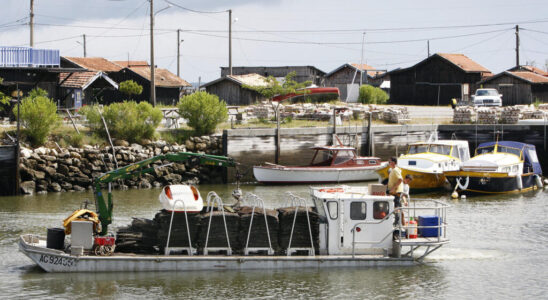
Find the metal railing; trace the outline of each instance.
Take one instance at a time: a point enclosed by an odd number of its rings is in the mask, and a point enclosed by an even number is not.
[[[208,193],[207,199],[207,203],[206,212],[210,213],[205,243],[203,251],[203,255],[208,255],[208,251],[226,250],[228,256],[232,254],[232,249],[231,249],[226,220],[225,215],[224,205],[221,198],[214,192],[212,191]],[[227,243],[227,247],[214,247],[216,248],[208,247],[209,234],[210,232],[213,213],[213,205],[217,204],[218,209],[220,209],[222,213],[223,220]]]
[[[186,208],[186,204],[181,200],[177,200],[173,202],[172,211],[170,223],[166,245],[164,253],[165,255],[169,255],[171,250],[169,246],[173,221],[173,219],[175,211],[175,207],[178,202],[182,203],[185,216],[186,228],[188,239],[188,255],[191,256],[193,255],[194,249],[192,248],[192,244],[190,234],[190,229],[188,221],[188,217]]]
[[[272,246],[271,240],[266,211],[265,205],[263,200],[255,194],[250,193],[245,196],[242,202],[252,207],[252,211],[247,236],[246,242],[244,250],[244,255],[248,255],[250,251],[257,251],[266,250],[269,256],[274,254],[274,250]],[[254,247],[250,248],[249,245],[250,235],[254,217],[256,207],[262,208],[263,212],[266,230],[269,246],[268,248],[264,247]]]
[[[315,253],[313,240],[312,229],[310,221],[309,211],[308,206],[305,199],[295,195],[290,192],[286,193],[291,197],[288,201],[290,202],[289,206],[295,207],[295,209],[293,221],[289,241],[287,251],[287,255],[289,256],[295,251],[300,250],[304,250],[308,251],[310,256],[313,256]],[[297,215],[300,207],[303,207],[306,213],[307,220],[309,232],[311,247],[309,248],[292,248],[291,246]]]

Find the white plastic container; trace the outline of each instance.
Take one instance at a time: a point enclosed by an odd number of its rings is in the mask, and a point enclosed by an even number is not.
[[[165,209],[169,211],[179,211],[196,212],[200,212],[203,208],[203,200],[198,190],[195,186],[189,185],[168,185],[163,188],[161,193],[159,196],[159,200],[163,207]]]

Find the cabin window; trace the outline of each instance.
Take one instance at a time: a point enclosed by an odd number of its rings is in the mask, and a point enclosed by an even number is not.
[[[458,151],[456,146],[455,146],[451,148],[451,152],[450,156],[457,158],[459,158],[459,156]]]
[[[327,204],[328,213],[330,218],[333,219],[337,219],[338,215],[338,202],[334,201],[328,201]]]
[[[451,147],[447,145],[431,145],[430,147],[430,151],[428,152],[435,153],[445,155],[449,155],[451,150]]]
[[[460,148],[459,146],[459,153],[461,161],[467,161],[469,158],[469,153],[466,148]]]
[[[389,202],[385,201],[375,201],[373,205],[373,213],[374,219],[383,219],[388,215],[389,211]]]
[[[483,154],[491,153],[494,152],[494,146],[488,146],[490,147],[485,147],[479,148],[477,149],[477,153],[478,155]]]
[[[513,154],[519,157],[521,157],[521,151],[520,149],[508,147],[502,146],[499,145],[498,150],[498,152],[501,152]]]
[[[334,164],[339,164],[347,161],[352,159],[354,156],[354,155],[352,151],[338,151]]]
[[[369,160],[369,164],[372,165],[376,165],[377,163],[377,161],[375,160]]]
[[[351,220],[365,220],[366,218],[366,202],[351,202],[350,205],[350,216]]]
[[[408,154],[412,154],[423,153],[428,151],[428,146],[426,145],[412,145],[409,147]]]
[[[526,150],[528,151],[528,156],[529,156],[532,163],[539,163],[539,161],[535,150],[531,149]]]

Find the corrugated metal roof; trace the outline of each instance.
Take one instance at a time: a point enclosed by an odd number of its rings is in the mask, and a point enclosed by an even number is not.
[[[111,61],[114,63],[124,68],[127,67],[150,67],[149,63],[146,61],[130,61],[126,60],[124,61]]]
[[[230,75],[226,76],[237,81],[242,84],[244,84],[250,86],[267,86],[266,77],[260,75],[255,73],[250,73],[252,74],[238,75]]]
[[[116,72],[122,69],[122,67],[104,58],[100,57],[63,57],[66,59],[78,65],[83,68],[87,69],[90,71],[115,72]]]
[[[548,77],[543,76],[533,72],[523,71],[516,71],[512,72],[508,72],[520,78],[521,78],[532,83],[548,83]]]
[[[192,86],[188,82],[178,77],[166,69],[156,68],[155,71],[155,85],[161,87],[187,87]],[[150,77],[151,71],[150,73],[150,68],[140,67],[130,67],[126,69],[128,69],[146,79],[150,81]]]
[[[463,70],[467,72],[490,72],[488,73],[492,72],[469,58],[463,54],[457,54],[439,53],[435,53],[438,55],[444,58]]]

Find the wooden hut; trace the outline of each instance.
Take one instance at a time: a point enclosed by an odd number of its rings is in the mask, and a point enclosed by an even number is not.
[[[265,77],[272,76],[276,78],[282,78],[292,72],[296,72],[296,76],[293,79],[297,82],[301,82],[310,81],[314,84],[319,86],[323,85],[323,78],[326,73],[313,66],[238,66],[232,68],[232,74],[230,74],[228,67],[221,67],[221,77],[224,77],[228,75],[236,75],[257,74]]]
[[[220,99],[225,101],[229,105],[248,105],[256,103],[262,100],[266,100],[261,94],[251,89],[246,88],[245,86],[266,86],[266,77],[256,74],[248,74],[244,75],[230,75],[223,77],[202,85],[208,93],[217,95]]]
[[[465,100],[469,100],[470,93],[476,90],[478,82],[487,76],[493,75],[490,71],[472,60],[463,54],[451,54],[437,53],[409,68],[395,70],[390,72],[390,103],[399,104],[422,105],[449,105],[452,98]]]
[[[366,64],[346,63],[326,74],[324,82],[325,86],[334,87],[339,88],[341,100],[350,102],[354,102],[358,99],[360,83],[364,84],[368,84],[379,87],[383,81],[378,76],[387,73],[384,71],[378,70]],[[349,91],[351,91],[349,95]]]
[[[548,77],[539,74],[535,72],[527,71],[505,71],[479,82],[485,88],[496,88],[503,96],[502,101],[503,105],[530,104],[538,100],[542,102],[548,102]]]

